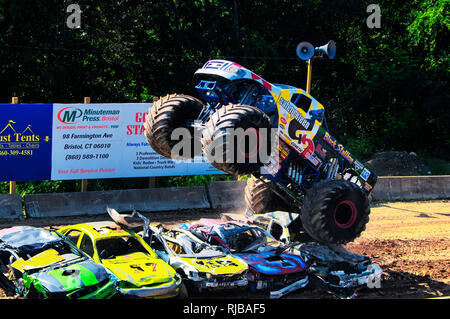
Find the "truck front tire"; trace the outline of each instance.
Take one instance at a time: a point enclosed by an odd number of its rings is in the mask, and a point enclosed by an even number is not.
[[[144,125],[145,129],[144,134],[148,142],[154,151],[168,158],[179,159],[183,160],[193,158],[201,154],[200,140],[195,138],[194,128],[186,124],[190,121],[194,121],[198,117],[204,106],[202,102],[198,99],[187,95],[174,94],[163,97],[156,101],[149,110]],[[184,152],[176,154],[173,151],[175,145],[181,141],[172,139],[172,132],[178,128],[183,128],[189,131],[190,135],[190,139],[186,143],[190,145],[190,149],[185,149]]]
[[[203,152],[210,163],[218,169],[233,175],[237,175],[250,174],[256,172],[265,164],[262,156],[265,149],[270,153],[271,141],[270,119],[264,112],[255,107],[247,105],[227,105],[217,110],[209,119],[203,132],[202,142]]]
[[[342,244],[352,241],[361,234],[369,220],[370,208],[369,200],[362,190],[355,184],[345,180],[325,180],[314,185],[305,195],[301,215],[301,221],[306,232],[314,239],[322,243],[329,244],[333,243]]]

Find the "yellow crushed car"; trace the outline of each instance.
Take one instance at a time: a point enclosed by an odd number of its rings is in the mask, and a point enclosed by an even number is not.
[[[58,231],[65,236],[84,252],[90,256],[94,261],[102,264],[114,274],[118,279],[118,290],[124,296],[144,298],[167,298],[174,297],[185,291],[182,285],[182,279],[171,266],[161,259],[157,255],[140,236],[128,229],[125,229],[112,222],[91,222],[64,227]]]
[[[247,275],[248,267],[244,261],[230,254],[216,246],[212,246],[201,241],[189,232],[182,229],[178,229],[168,230],[160,225],[158,226],[150,226],[150,230],[151,236],[142,235],[160,257],[165,260],[181,274],[191,292],[201,292],[205,289],[219,289],[245,287],[248,285]]]
[[[219,246],[215,246],[205,243],[190,232],[182,229],[177,229],[169,230],[160,225],[151,225],[150,220],[135,210],[132,215],[119,214],[118,212],[112,209],[107,210],[113,220],[119,225],[127,229],[143,228],[143,231],[139,233],[145,241],[162,259],[170,264],[182,277],[190,293],[204,290],[246,287],[248,284],[247,276],[248,266],[243,260],[228,253],[224,249]],[[130,223],[126,218],[135,216],[141,219],[140,223]]]

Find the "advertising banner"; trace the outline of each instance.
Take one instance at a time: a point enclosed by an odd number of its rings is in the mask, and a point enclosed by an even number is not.
[[[51,173],[52,128],[52,104],[0,104],[0,180],[8,181],[49,180]]]
[[[173,161],[154,152],[148,144],[144,135],[144,127],[145,117],[151,104],[138,103],[134,104],[54,104],[53,109],[53,142],[51,178],[55,180],[76,179],[165,176],[207,174],[223,174],[201,158],[190,161]]]
[[[149,146],[144,135],[144,123],[148,109],[152,104],[147,103],[125,104],[0,104],[0,180],[7,181],[91,179],[112,178],[169,176],[211,174],[225,174],[210,165],[201,156],[189,161],[174,161],[158,154]]]

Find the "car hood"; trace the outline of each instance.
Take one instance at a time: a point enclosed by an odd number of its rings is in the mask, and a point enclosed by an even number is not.
[[[21,272],[30,272],[38,270],[43,269],[52,265],[59,262],[68,262],[72,260],[78,259],[81,257],[73,254],[60,255],[56,250],[52,249],[48,249],[26,260],[20,258],[13,263],[12,267],[19,270]]]
[[[206,272],[218,275],[233,274],[238,274],[248,269],[246,263],[230,255],[225,256],[217,258],[196,258],[180,257],[181,260],[188,265],[192,266],[200,272]]]
[[[149,255],[138,252],[109,259],[103,259],[101,263],[115,275],[117,276],[120,281],[126,281],[138,286],[145,286],[172,281],[176,273],[173,268],[161,259],[149,256]]]
[[[85,260],[85,261],[67,266],[47,271],[41,271],[30,275],[35,282],[39,282],[48,292],[53,293],[69,292],[86,287],[94,286],[102,282],[109,281],[109,276],[104,267],[90,260]]]
[[[261,274],[268,275],[281,275],[288,274],[305,271],[308,267],[305,262],[300,256],[288,253],[282,253],[281,255],[277,255],[274,251],[265,252],[256,254],[235,254],[244,260],[248,263],[249,268]]]

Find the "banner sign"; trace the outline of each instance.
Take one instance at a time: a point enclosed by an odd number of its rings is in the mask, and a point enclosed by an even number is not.
[[[52,104],[0,104],[0,180],[26,181],[27,180],[46,180],[50,179],[51,172],[52,132]]]
[[[10,142],[10,140],[32,140],[32,137],[25,137],[33,134],[38,141],[22,143],[22,149],[27,156],[18,157],[19,153],[13,152],[14,155],[2,155],[0,159],[1,163],[0,180],[60,180],[106,178],[141,177],[210,174],[225,174],[210,165],[201,157],[188,161],[174,161],[160,155],[151,149],[143,133],[145,117],[151,104],[144,103],[134,104],[69,104],[35,105],[11,104],[1,105],[1,124],[4,129],[0,135],[1,147],[17,148],[18,142]],[[11,127],[17,130],[22,129],[21,134],[24,136],[7,135]],[[34,130],[32,134],[23,135],[28,124]],[[38,145],[39,152],[35,151]]]

